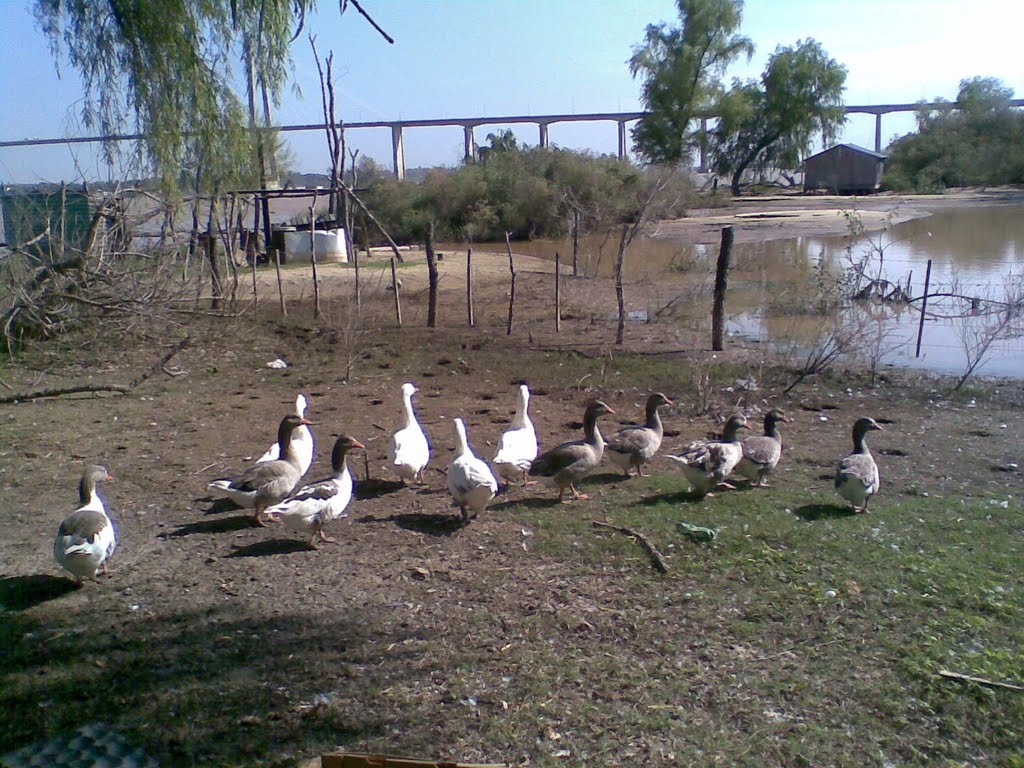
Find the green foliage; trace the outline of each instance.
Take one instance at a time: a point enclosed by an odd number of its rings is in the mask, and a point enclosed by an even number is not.
[[[714,106],[720,91],[718,81],[732,61],[744,53],[749,60],[754,46],[748,38],[736,34],[742,15],[742,0],[677,0],[681,27],[670,27],[664,23],[648,25],[644,44],[635,47],[629,65],[632,77],[643,76],[641,100],[649,115],[639,121],[632,133],[636,148],[648,161],[674,163],[687,160],[694,144],[696,134],[688,128],[692,119],[697,113],[717,111]]]
[[[650,174],[612,156],[599,156],[567,150],[535,147],[520,148],[510,134],[490,135],[491,149],[483,154],[484,162],[467,164],[453,170],[435,169],[421,182],[400,182],[389,176],[379,176],[370,182],[364,199],[397,242],[420,241],[429,221],[434,221],[439,238],[458,239],[467,238],[474,241],[502,240],[507,231],[516,239],[562,235],[568,231],[574,210],[579,212],[583,231],[611,226],[627,220]],[[680,205],[686,200],[682,191],[675,196]]]
[[[740,180],[745,172],[752,171],[759,173],[795,167],[809,151],[813,140],[820,136],[826,144],[834,140],[845,121],[842,97],[846,75],[846,68],[829,57],[820,44],[812,39],[797,42],[793,47],[778,47],[769,60],[759,82],[735,82],[733,88],[720,99],[720,119],[711,134],[714,167],[718,173],[731,176],[733,193],[738,194]]]
[[[81,113],[85,125],[108,135],[135,131],[143,134],[147,157],[157,174],[166,180],[175,180],[183,169],[193,179],[196,164],[207,163],[205,173],[220,180],[244,173],[254,158],[248,141],[243,135],[249,119],[234,88],[233,60],[241,53],[243,61],[251,59],[254,78],[276,100],[288,72],[290,44],[294,30],[312,4],[312,0],[205,0],[187,3],[158,0],[74,2],[63,0],[35,0],[35,14],[57,60],[65,58],[81,75],[86,91]],[[117,149],[112,143],[106,149],[110,157]]]
[[[939,99],[935,108],[921,107],[917,115],[918,131],[900,138],[890,146],[884,182],[887,189],[933,191],[948,187],[993,184],[1024,183],[1024,114],[1008,105],[1014,93],[995,78],[977,77],[961,81],[956,104]]]

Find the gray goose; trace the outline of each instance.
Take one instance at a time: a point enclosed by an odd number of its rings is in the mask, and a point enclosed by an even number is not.
[[[839,461],[834,483],[836,490],[840,496],[850,502],[855,513],[867,512],[869,499],[879,490],[880,480],[878,468],[866,443],[866,435],[870,431],[883,429],[873,418],[863,417],[854,422],[852,432],[854,451]]]
[[[584,439],[565,442],[539,455],[531,464],[528,475],[559,489],[558,501],[563,502],[564,493],[567,488],[571,490],[573,500],[589,498],[577,490],[576,484],[600,464],[604,451],[604,441],[597,425],[597,419],[602,415],[616,412],[599,399],[589,402],[584,414]]]
[[[237,504],[245,508],[254,508],[253,525],[266,526],[261,516],[264,509],[282,501],[294,491],[301,480],[302,472],[299,458],[293,449],[291,439],[293,431],[300,426],[312,423],[296,414],[289,414],[281,420],[278,431],[278,442],[280,459],[255,463],[238,475],[230,478],[223,478],[210,483],[209,487],[221,490]]]
[[[269,520],[281,520],[289,530],[312,535],[309,543],[310,549],[319,549],[318,541],[333,542],[337,540],[326,535],[323,530],[325,525],[346,515],[345,511],[353,496],[353,481],[347,465],[347,454],[354,449],[365,449],[364,445],[351,436],[343,435],[336,440],[332,452],[332,472],[329,477],[303,486],[283,501],[270,507],[265,511]]]
[[[97,493],[97,483],[112,479],[103,466],[93,465],[85,469],[79,485],[79,508],[60,523],[54,544],[54,557],[60,565],[75,576],[80,585],[84,578],[95,578],[97,574],[106,573],[106,562],[116,548],[115,532],[111,521],[106,513],[104,505]]]
[[[735,468],[736,472],[749,480],[752,486],[767,486],[767,476],[775,469],[782,455],[782,438],[778,428],[779,423],[789,423],[790,419],[781,410],[772,409],[764,416],[764,435],[749,437],[742,441],[742,458]]]
[[[738,430],[748,428],[746,418],[741,414],[735,414],[727,420],[721,441],[694,441],[685,446],[682,453],[668,456],[681,470],[697,495],[703,496],[725,481],[742,458],[742,446],[737,436]]]
[[[674,404],[661,391],[650,395],[646,402],[646,420],[644,426],[630,426],[619,430],[607,440],[605,448],[609,460],[621,469],[627,477],[631,476],[631,468],[636,467],[636,476],[643,476],[642,465],[650,460],[660,448],[663,437],[663,426],[658,410],[661,406]]]

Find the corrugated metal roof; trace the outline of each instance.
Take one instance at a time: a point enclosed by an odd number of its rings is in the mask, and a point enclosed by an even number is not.
[[[828,148],[820,152],[805,159],[805,161],[813,159],[832,152],[840,148],[846,148],[875,158],[881,160],[885,160],[887,155],[880,152],[876,152],[852,143],[841,143]]]

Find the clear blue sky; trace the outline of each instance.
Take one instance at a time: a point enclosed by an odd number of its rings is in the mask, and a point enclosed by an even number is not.
[[[349,121],[639,110],[639,84],[629,76],[626,62],[649,22],[678,20],[673,0],[362,0],[362,4],[397,41],[389,46],[352,8],[339,19],[336,0],[321,0],[319,12],[308,21],[322,55],[334,50],[341,116]],[[758,46],[753,60],[730,69],[730,76],[757,77],[773,49],[811,36],[848,69],[847,104],[909,102],[941,96],[954,99],[960,79],[977,75],[997,77],[1024,97],[1024,69],[1020,56],[1017,0],[746,0],[742,29]],[[77,122],[81,96],[80,82],[65,64],[59,80],[46,41],[36,27],[29,0],[0,0],[0,140],[88,134]],[[92,151],[79,146],[73,155],[65,148],[0,149],[0,180],[18,182],[107,177]],[[274,118],[286,124],[321,121],[317,74],[305,34],[294,43],[295,77],[305,97],[287,92]],[[407,166],[457,163],[463,153],[461,128],[407,130],[405,139]],[[561,146],[614,153],[617,135],[613,123],[552,125],[550,141]],[[298,171],[322,171],[328,162],[320,134],[287,134]],[[389,167],[391,152],[388,130],[351,131],[350,143]],[[874,117],[858,116],[848,123],[844,140],[872,146]],[[912,116],[883,118],[883,142],[914,127]],[[515,128],[520,139],[534,145],[538,140],[534,125]],[[481,143],[496,126],[477,129]]]

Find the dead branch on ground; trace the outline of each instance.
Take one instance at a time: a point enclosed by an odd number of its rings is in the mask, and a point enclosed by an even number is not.
[[[668,573],[668,566],[664,558],[652,543],[642,534],[630,528],[592,520],[592,526],[596,528],[602,528],[611,530],[625,534],[635,539],[640,546],[647,552],[655,568],[662,573]]]

